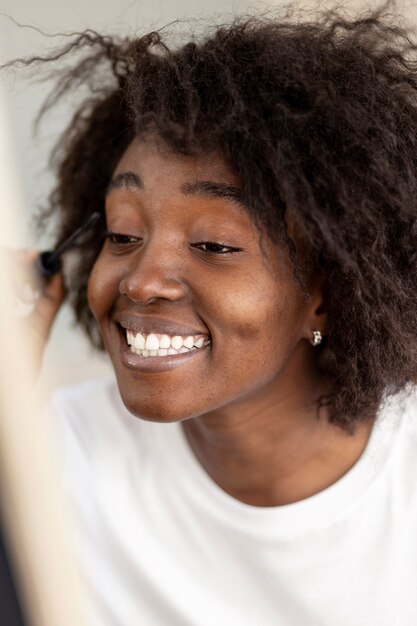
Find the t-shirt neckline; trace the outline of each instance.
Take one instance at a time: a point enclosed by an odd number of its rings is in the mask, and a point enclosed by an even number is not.
[[[194,498],[209,514],[219,516],[224,520],[252,533],[265,535],[269,533],[286,535],[296,535],[329,526],[346,514],[351,507],[359,504],[377,478],[386,467],[393,452],[401,424],[401,411],[397,405],[396,397],[392,397],[381,405],[364,451],[350,470],[328,488],[312,496],[294,503],[272,507],[261,507],[247,504],[235,498],[218,486],[197,459],[180,422],[160,426],[159,435],[170,437],[170,445],[174,444],[178,454],[170,455],[173,472],[181,472],[183,480],[188,482],[188,488]]]

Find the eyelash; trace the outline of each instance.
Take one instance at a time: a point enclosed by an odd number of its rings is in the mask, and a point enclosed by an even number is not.
[[[229,254],[243,251],[242,249],[224,244],[220,242],[206,241],[203,241],[192,244],[191,246],[209,254]],[[112,245],[118,246],[122,246],[140,242],[140,239],[136,237],[110,231],[106,231],[104,237],[104,238],[109,240]],[[217,249],[215,250],[207,250],[208,245]],[[207,248],[203,250],[202,245]]]
[[[139,239],[133,236],[123,234],[110,231],[106,231],[104,234],[104,239],[108,239],[112,245],[128,245],[132,243],[136,243],[140,241]],[[130,239],[135,241],[119,241],[118,238],[123,239]]]
[[[210,254],[223,254],[240,252],[243,250],[237,247],[229,246],[220,242],[205,241],[199,242],[192,244],[192,247],[199,249]],[[200,246],[210,246],[218,248],[225,248],[227,249],[222,251],[217,249],[216,251],[212,250],[204,249]]]

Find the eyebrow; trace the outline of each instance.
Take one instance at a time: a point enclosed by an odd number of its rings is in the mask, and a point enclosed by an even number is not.
[[[231,185],[209,181],[198,181],[190,183],[186,183],[181,186],[181,191],[186,195],[202,195],[208,197],[217,197],[230,199],[243,204],[242,190],[239,187]]]
[[[105,193],[106,197],[113,189],[143,189],[144,187],[143,183],[139,176],[135,172],[127,171],[119,174],[113,178],[111,180],[106,189]]]
[[[242,193],[241,189],[237,186],[211,181],[204,181],[199,181],[184,183],[181,187],[181,191],[186,195],[201,195],[206,197],[227,198],[239,204],[244,205]],[[106,190],[106,195],[110,193],[113,189],[144,189],[144,184],[140,177],[134,172],[128,171],[119,174],[111,180]]]

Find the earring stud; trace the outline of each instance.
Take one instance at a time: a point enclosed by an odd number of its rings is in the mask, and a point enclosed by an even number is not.
[[[312,338],[310,341],[313,346],[316,346],[320,344],[323,338],[323,337],[320,330],[313,330],[312,333]]]

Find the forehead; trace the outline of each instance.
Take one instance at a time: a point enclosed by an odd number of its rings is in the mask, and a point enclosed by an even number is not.
[[[213,151],[196,155],[184,155],[177,152],[157,137],[148,138],[136,137],[130,144],[121,158],[114,172],[113,177],[125,171],[134,171],[140,173],[142,179],[150,181],[158,177],[160,183],[168,179],[196,180],[211,180],[217,182],[223,182],[231,185],[240,186],[240,179],[220,152]]]
[[[220,219],[236,220],[250,228],[254,227],[248,206],[244,201],[238,177],[221,154],[213,152],[196,155],[184,155],[174,151],[160,140],[145,140],[136,138],[128,147],[118,164],[108,185],[106,192],[108,198],[113,197],[113,190],[123,190],[128,194],[138,195],[144,205],[156,218],[163,209],[178,207],[184,218],[184,203],[193,210],[189,214],[190,219],[201,214],[216,216]],[[120,191],[116,198],[120,198]]]

